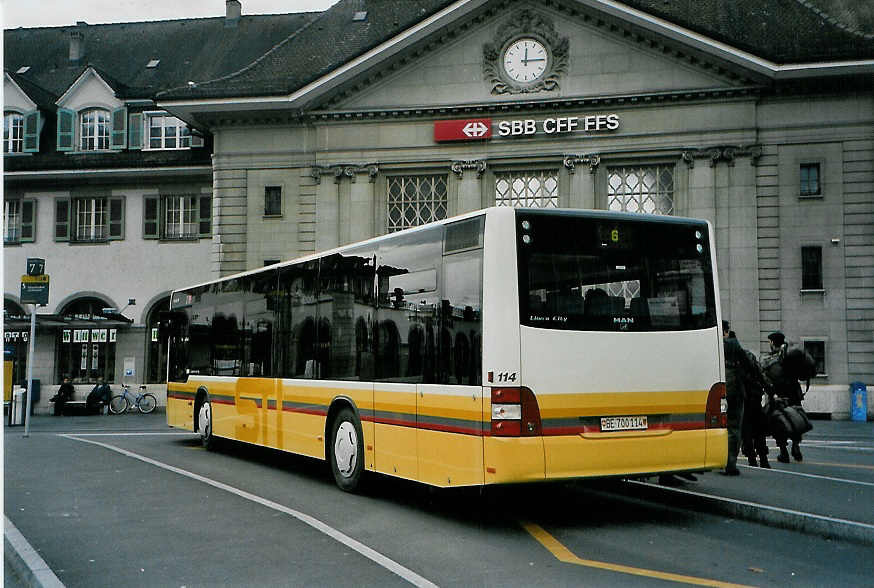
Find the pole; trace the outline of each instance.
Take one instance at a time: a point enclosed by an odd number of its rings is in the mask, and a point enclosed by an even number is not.
[[[36,314],[37,304],[32,304],[29,347],[28,362],[28,384],[26,396],[27,400],[25,410],[25,428],[24,437],[29,437],[30,423],[30,415],[32,407],[33,397],[33,370],[36,330]]]

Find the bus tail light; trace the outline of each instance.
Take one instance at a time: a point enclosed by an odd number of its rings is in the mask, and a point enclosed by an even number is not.
[[[727,428],[727,410],[726,387],[724,382],[716,382],[711,388],[708,395],[705,414],[705,428]]]
[[[534,393],[526,387],[516,387],[512,388],[492,388],[491,395],[491,436],[513,437],[540,436],[542,430],[539,409]]]

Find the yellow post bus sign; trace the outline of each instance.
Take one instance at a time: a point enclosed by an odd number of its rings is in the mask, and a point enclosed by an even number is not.
[[[40,304],[44,305],[48,304],[49,288],[49,276],[44,274],[42,275],[21,275],[21,282],[20,299],[21,303]]]

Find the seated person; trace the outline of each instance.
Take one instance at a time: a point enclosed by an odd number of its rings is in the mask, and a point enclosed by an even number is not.
[[[63,381],[55,396],[50,399],[50,401],[55,403],[54,408],[54,415],[58,416],[63,414],[63,409],[66,402],[72,400],[74,396],[75,390],[72,384],[69,376],[64,376]]]
[[[104,377],[98,377],[96,385],[88,395],[86,399],[86,407],[89,413],[94,414],[102,414],[102,406],[108,406],[111,396],[111,389],[104,381]]]

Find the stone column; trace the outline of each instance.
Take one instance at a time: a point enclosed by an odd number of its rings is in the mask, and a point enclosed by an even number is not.
[[[212,229],[213,233],[212,268],[220,277],[246,270],[247,220],[246,181],[246,169],[237,169],[214,162],[213,173]]]
[[[564,166],[567,170],[569,175],[569,192],[567,206],[571,208],[584,209],[595,209],[597,206],[596,201],[595,184],[596,172],[600,163],[600,157],[596,154],[588,155],[569,155],[564,158]]]
[[[378,171],[377,165],[355,168],[351,174],[347,174],[350,181],[349,208],[351,216],[349,239],[345,243],[361,241],[375,236],[375,181]]]
[[[482,176],[485,171],[487,166],[485,160],[469,160],[465,161],[454,161],[451,165],[451,169],[456,175],[458,179],[458,187],[456,213],[461,214],[481,209],[482,208],[481,183]],[[466,171],[476,172],[474,173],[463,173]]]

